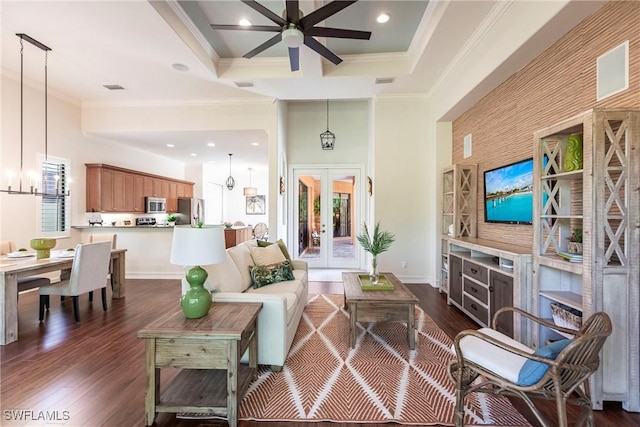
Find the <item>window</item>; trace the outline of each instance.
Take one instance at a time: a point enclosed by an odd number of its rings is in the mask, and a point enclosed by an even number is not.
[[[69,165],[67,160],[63,159],[49,157],[46,161],[42,161],[42,193],[52,194],[51,196],[43,195],[42,200],[40,218],[41,225],[40,229],[43,235],[51,235],[70,234],[69,225],[70,208],[69,197],[60,197],[55,194],[62,195],[68,193],[70,181],[69,174]]]

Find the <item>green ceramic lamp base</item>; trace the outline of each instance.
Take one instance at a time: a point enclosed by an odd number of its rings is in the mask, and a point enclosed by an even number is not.
[[[190,285],[190,289],[181,297],[181,304],[185,317],[189,319],[195,319],[203,317],[207,314],[210,308],[212,301],[211,293],[203,287],[208,276],[208,272],[199,266],[195,266],[188,271],[186,275],[186,280]]]

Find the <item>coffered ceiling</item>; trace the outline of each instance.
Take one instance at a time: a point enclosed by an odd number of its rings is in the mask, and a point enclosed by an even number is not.
[[[209,24],[235,24],[244,17],[256,25],[274,24],[239,0],[178,1],[174,0],[22,1],[1,0],[0,4],[2,47],[2,74],[17,80],[20,72],[20,51],[18,33],[25,33],[50,47],[48,62],[50,94],[83,106],[168,105],[221,102],[255,99],[276,100],[366,99],[389,94],[429,94],[456,65],[462,55],[473,50],[474,43],[505,14],[515,8],[546,8],[543,2],[463,0],[444,1],[410,0],[359,0],[317,25],[367,31],[372,33],[370,40],[317,39],[343,60],[336,66],[305,46],[300,47],[300,71],[291,72],[286,48],[280,42],[249,60],[241,56],[273,36],[273,32],[213,30]],[[255,144],[238,145],[240,140],[263,143],[261,150],[266,150],[266,137],[258,132],[247,135],[199,132],[135,133],[117,132],[98,134],[92,136],[167,155],[166,144],[172,140],[180,146],[169,155],[187,163],[213,161],[228,164],[229,147],[257,151]],[[480,97],[522,66],[601,5],[601,1],[557,1],[564,4],[549,25],[540,27],[544,37],[532,37],[524,47],[495,68],[501,72],[484,87],[475,89],[474,97]],[[24,46],[24,71],[26,84],[38,88],[43,86],[41,51],[32,46]],[[299,9],[305,17],[328,2],[321,0],[300,0]],[[280,16],[286,7],[283,0],[266,0],[259,3]],[[217,146],[195,159],[189,154],[212,140]],[[392,16],[387,24],[378,24],[375,19],[383,11]],[[513,27],[539,18],[523,13]],[[121,85],[122,90],[107,90],[104,85]],[[266,151],[257,156],[266,162]]]

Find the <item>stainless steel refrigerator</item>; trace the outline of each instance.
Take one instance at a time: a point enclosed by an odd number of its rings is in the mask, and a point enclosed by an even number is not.
[[[204,222],[204,200],[199,198],[178,198],[178,213],[176,216],[176,224],[181,225],[190,224],[197,227],[198,222]]]

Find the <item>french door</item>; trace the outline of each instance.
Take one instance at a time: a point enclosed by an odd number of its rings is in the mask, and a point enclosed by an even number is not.
[[[361,202],[361,173],[359,168],[294,168],[293,173],[295,181],[294,204],[297,208],[294,212],[293,223],[295,240],[294,250],[298,258],[307,261],[309,268],[359,268],[361,251],[356,239],[362,215]]]

